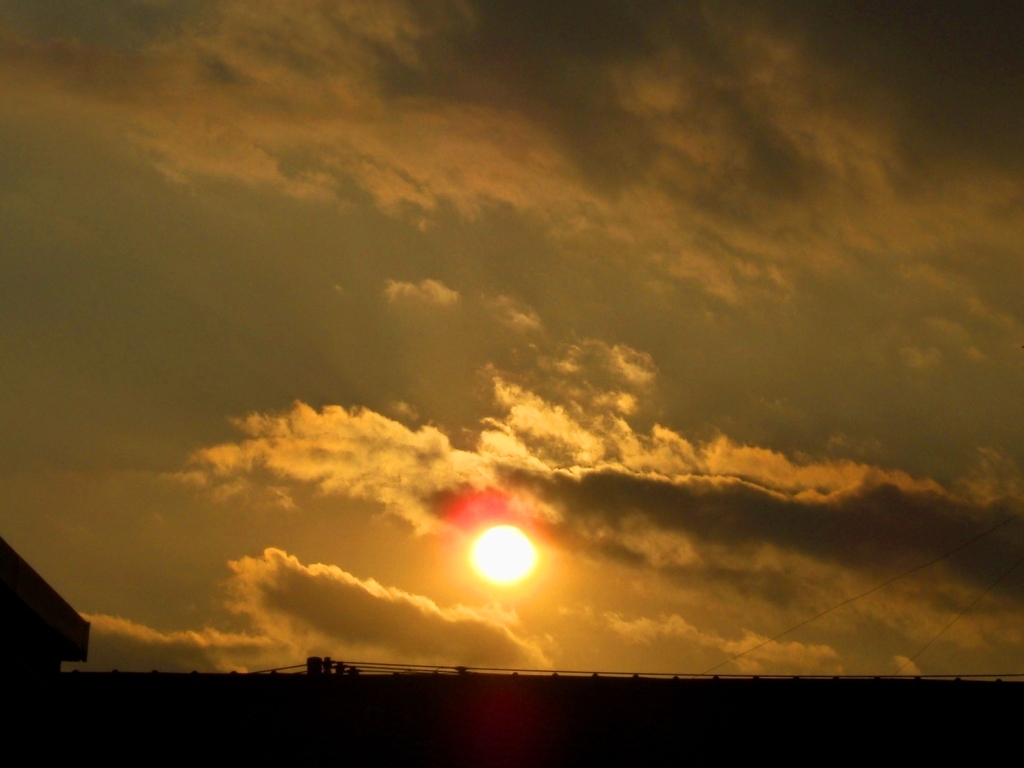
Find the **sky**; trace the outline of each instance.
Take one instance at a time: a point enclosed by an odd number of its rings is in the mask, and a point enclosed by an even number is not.
[[[342,659],[552,669],[801,674],[1024,673],[1024,503],[1024,304],[1024,58],[1024,8],[1007,2],[686,2],[682,0],[0,0],[0,534],[93,624],[88,669],[253,670],[297,664],[313,653]],[[493,521],[520,525],[539,549],[536,572],[512,586],[482,580],[468,562],[474,536]],[[913,572],[764,646],[786,629],[914,568]]]

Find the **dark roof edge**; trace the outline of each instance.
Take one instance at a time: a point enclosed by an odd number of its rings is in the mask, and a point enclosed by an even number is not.
[[[60,635],[74,650],[66,655],[65,661],[85,661],[87,657],[90,624],[84,619],[23,559],[0,536],[0,581],[10,590],[48,626]]]

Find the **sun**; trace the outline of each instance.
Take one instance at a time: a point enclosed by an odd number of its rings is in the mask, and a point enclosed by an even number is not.
[[[471,552],[471,561],[474,567],[482,577],[497,584],[507,585],[521,580],[532,572],[537,562],[537,550],[526,535],[517,527],[510,525],[498,525],[488,529],[476,540]]]

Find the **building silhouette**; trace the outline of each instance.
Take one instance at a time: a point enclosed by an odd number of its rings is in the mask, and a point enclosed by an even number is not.
[[[116,765],[219,760],[231,765],[308,764],[318,766],[605,766],[733,765],[769,759],[800,763],[863,760],[918,763],[923,760],[992,759],[1014,749],[1024,706],[1024,682],[915,678],[664,676],[537,673],[348,663],[315,657],[295,668],[266,673],[60,672],[60,662],[86,658],[89,625],[0,539],[3,653],[0,682],[5,707],[0,715],[0,743],[8,765],[55,760],[102,760]]]
[[[88,652],[89,625],[51,586],[0,537],[0,617],[3,629],[0,635],[0,669],[9,674],[44,674],[60,672],[61,661],[86,661]]]

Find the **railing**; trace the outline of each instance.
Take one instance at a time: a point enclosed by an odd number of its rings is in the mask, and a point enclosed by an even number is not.
[[[274,674],[341,675],[355,676],[364,675],[440,675],[455,676],[477,674],[538,677],[609,678],[668,680],[893,680],[981,680],[1000,681],[1004,679],[1024,678],[1024,673],[983,674],[883,675],[812,675],[752,674],[712,674],[568,670],[411,664],[335,660],[330,657],[309,657],[305,664],[256,671],[248,674]]]

